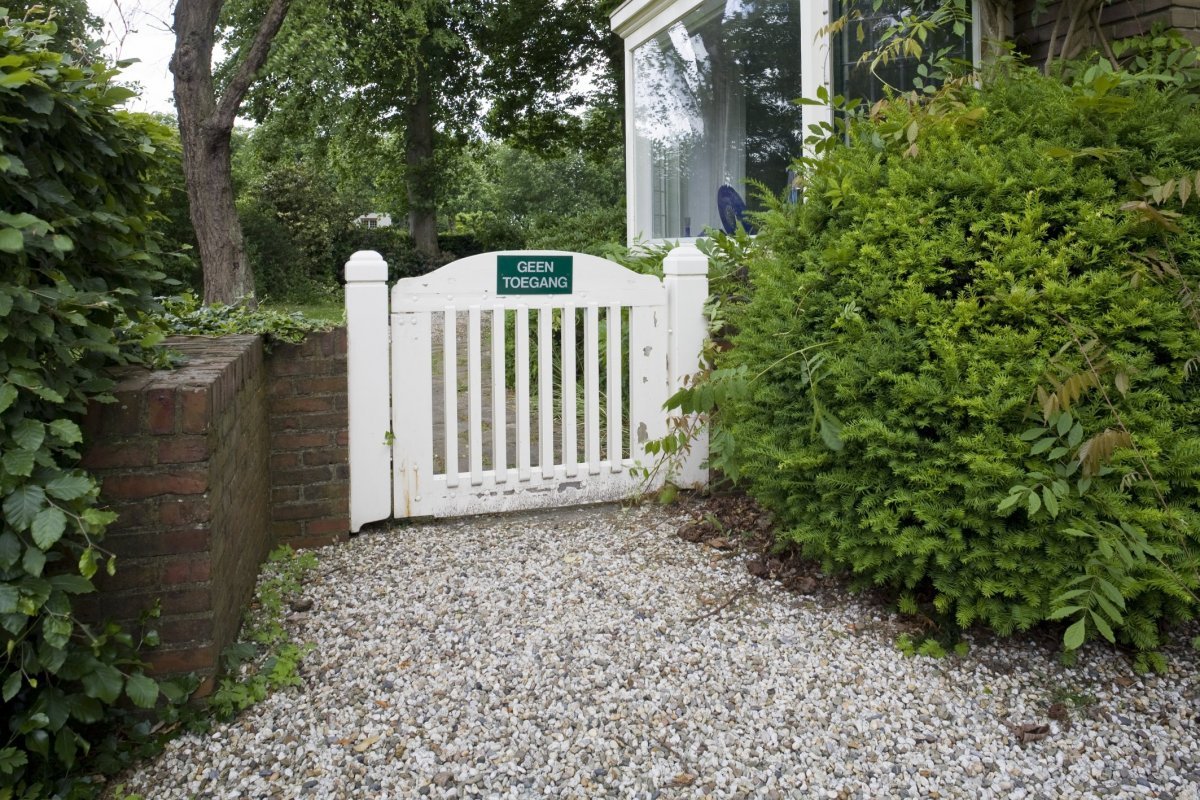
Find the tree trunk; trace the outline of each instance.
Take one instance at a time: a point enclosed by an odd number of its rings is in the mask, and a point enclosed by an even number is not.
[[[178,0],[175,10],[176,47],[171,61],[190,217],[195,231],[203,275],[204,302],[231,304],[254,293],[253,279],[245,251],[243,236],[236,211],[231,170],[231,134],[238,107],[268,55],[271,42],[286,16],[290,0],[271,0],[252,42],[238,54],[240,61],[222,96],[216,97],[212,72],[212,52],[223,0]]]
[[[432,116],[432,89],[428,69],[422,65],[417,68],[415,92],[406,109],[406,186],[408,205],[408,228],[417,252],[429,262],[436,262],[441,256],[437,236],[437,173],[434,152],[434,128]]]

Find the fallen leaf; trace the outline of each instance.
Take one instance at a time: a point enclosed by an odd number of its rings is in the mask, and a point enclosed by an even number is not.
[[[1124,676],[1120,676],[1115,678],[1115,682],[1121,686],[1126,688],[1131,686],[1135,683],[1134,679]]]
[[[680,527],[677,534],[681,540],[693,543],[699,542],[712,535],[715,531],[712,525],[706,520],[694,520]]]
[[[755,559],[747,563],[747,569],[750,574],[756,577],[763,578],[770,574],[766,562],[760,559]]]
[[[680,773],[674,777],[673,782],[675,786],[688,786],[695,782],[696,776],[690,773]]]
[[[578,554],[571,553],[566,555],[562,558],[563,562],[570,564],[575,564],[579,563],[581,559]]]
[[[386,701],[378,699],[374,701],[376,705],[382,708],[390,708],[390,703]]]
[[[730,550],[735,547],[734,543],[727,539],[722,537],[714,537],[703,542],[704,545],[717,550]]]
[[[379,741],[383,737],[376,735],[368,738],[355,745],[354,750],[359,753],[363,753]]]
[[[1048,737],[1050,733],[1049,725],[1045,724],[1038,724],[1028,723],[1026,724],[1018,725],[1011,728],[1019,743],[1025,744],[1043,739]]]
[[[1049,706],[1047,713],[1049,717],[1053,720],[1061,722],[1069,719],[1069,711],[1066,705],[1060,702],[1055,702]]]
[[[299,598],[291,603],[290,607],[293,612],[302,613],[310,611],[313,607],[314,604],[312,599],[308,598]]]

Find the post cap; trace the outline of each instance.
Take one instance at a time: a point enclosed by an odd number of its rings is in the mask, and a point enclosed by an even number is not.
[[[371,282],[387,282],[387,264],[379,252],[369,250],[354,252],[345,266],[346,283]]]
[[[709,264],[708,259],[694,244],[682,244],[671,250],[663,262],[664,275],[681,276],[707,276]]]

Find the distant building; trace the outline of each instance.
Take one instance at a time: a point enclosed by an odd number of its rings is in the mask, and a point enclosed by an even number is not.
[[[355,220],[356,224],[369,229],[391,227],[392,223],[391,215],[386,213],[370,213],[359,216]]]

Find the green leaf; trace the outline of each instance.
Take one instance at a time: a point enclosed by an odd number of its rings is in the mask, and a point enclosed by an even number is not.
[[[56,507],[50,506],[40,510],[34,518],[31,532],[35,543],[43,550],[48,550],[60,539],[65,530],[67,520],[63,511]]]
[[[5,471],[11,476],[27,477],[31,475],[35,461],[35,451],[23,449],[14,449],[5,453],[2,460]]]
[[[0,413],[6,411],[15,401],[18,395],[18,391],[17,387],[9,383],[0,384]]]
[[[94,662],[94,668],[82,676],[82,683],[87,696],[96,698],[107,704],[113,704],[120,695],[124,682],[124,677],[114,666],[100,662]]]
[[[1028,429],[1020,434],[1020,439],[1024,441],[1032,441],[1042,436],[1049,431],[1048,429],[1043,427],[1037,427]]]
[[[89,493],[93,486],[92,480],[82,474],[63,474],[50,481],[46,486],[46,491],[55,498],[65,501],[75,500]]]
[[[20,750],[14,747],[6,747],[0,750],[0,774],[9,775],[13,774],[19,769],[27,765],[28,761],[26,754]]]
[[[77,748],[76,735],[69,727],[64,727],[58,731],[55,737],[55,754],[60,762],[69,769],[74,767]]]
[[[80,557],[78,564],[78,568],[81,575],[90,580],[97,573],[97,566],[95,548],[88,546],[83,552]]]
[[[11,531],[5,531],[0,536],[0,569],[6,569],[16,564],[21,555],[22,549],[22,544],[19,538]]]
[[[1053,492],[1050,487],[1043,487],[1041,495],[1045,508],[1050,514],[1052,518],[1056,518],[1059,511],[1059,504],[1056,496]]]
[[[1077,421],[1068,433],[1068,445],[1073,448],[1078,446],[1082,440],[1084,432],[1082,427]]]
[[[35,451],[41,447],[45,437],[45,425],[40,421],[26,418],[21,420],[14,429],[12,433],[12,439],[18,446],[28,450]]]
[[[125,691],[130,700],[137,706],[141,708],[152,708],[158,698],[159,690],[157,683],[149,677],[139,672],[128,677],[126,681]]]
[[[37,548],[26,548],[22,561],[23,569],[29,574],[35,577],[41,577],[46,561],[46,555],[44,551]]]
[[[1057,439],[1048,437],[1038,441],[1031,447],[1030,452],[1031,455],[1036,455],[1044,452],[1048,450],[1056,443]]]
[[[1097,580],[1102,592],[1115,604],[1123,610],[1127,609],[1124,597],[1117,587],[1106,579],[1100,576]]]
[[[16,586],[7,582],[0,582],[0,614],[16,614],[20,598],[20,594]]]
[[[3,699],[6,703],[11,701],[20,689],[22,684],[22,672],[18,669],[14,669],[4,682],[2,692]]]
[[[1114,632],[1108,622],[1099,614],[1092,609],[1089,614],[1095,626],[1102,636],[1111,643],[1116,643]],[[1081,619],[1078,625],[1084,621]]]
[[[997,511],[1005,511],[1015,506],[1022,499],[1022,495],[1019,493],[1013,493],[1000,502],[997,507]]]
[[[77,444],[83,441],[82,433],[78,425],[74,421],[63,419],[58,419],[49,423],[49,427],[52,434],[62,442],[68,444]]]
[[[1085,619],[1083,617],[1067,628],[1062,639],[1066,650],[1071,651],[1078,649],[1084,642],[1086,631]]]
[[[54,575],[48,578],[51,585],[56,589],[64,592],[68,594],[84,594],[94,592],[94,586],[90,580],[80,575],[66,574]]]
[[[1071,605],[1058,608],[1047,615],[1047,620],[1056,620],[1065,618],[1083,610],[1083,607],[1075,605]]]
[[[1063,411],[1060,415],[1057,421],[1056,430],[1060,437],[1067,434],[1070,430],[1073,424],[1073,419],[1070,413]]]
[[[24,238],[21,231],[11,228],[0,229],[0,252],[13,253],[20,253],[24,248]]]
[[[1041,509],[1041,501],[1037,492],[1032,491],[1027,495],[1028,512],[1030,516],[1034,515]]]
[[[45,493],[42,487],[34,484],[26,484],[15,489],[5,500],[3,504],[3,510],[8,522],[19,532],[27,529],[45,505]]]
[[[1051,450],[1047,455],[1047,459],[1052,460],[1058,460],[1063,456],[1069,454],[1070,450],[1066,447],[1059,446]]]

